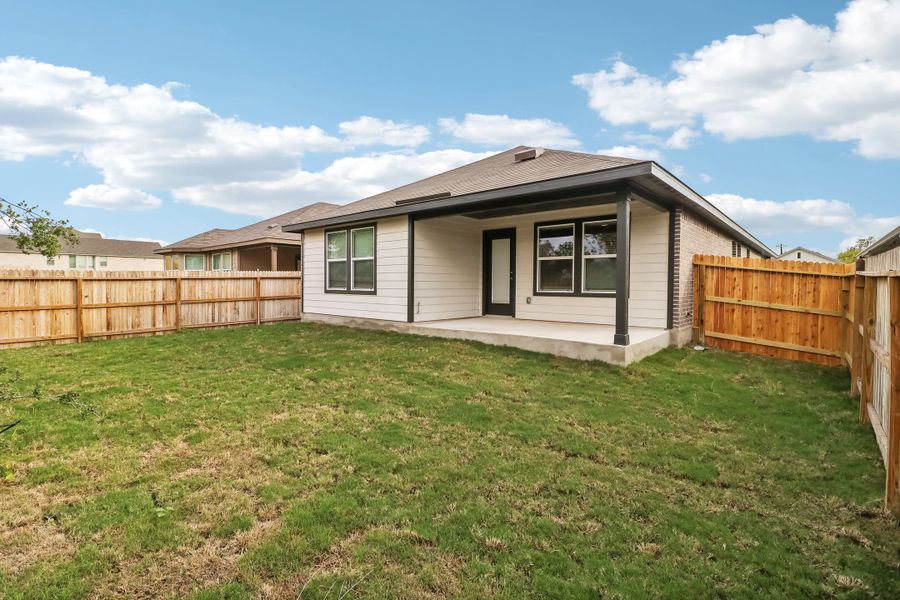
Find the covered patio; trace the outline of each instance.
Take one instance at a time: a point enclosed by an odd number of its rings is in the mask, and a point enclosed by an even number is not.
[[[630,342],[628,346],[615,343],[616,327],[612,325],[544,321],[497,316],[484,316],[471,318],[452,319],[411,324],[409,333],[437,337],[472,340],[495,345],[508,346],[582,360],[600,360],[616,364],[625,365],[654,353],[670,345],[670,331],[663,328],[630,327]]]
[[[615,344],[615,325],[579,323],[513,318],[501,316],[487,316],[438,320],[416,323],[407,323],[329,315],[305,313],[303,317],[305,321],[401,332],[440,338],[469,340],[494,345],[506,346],[580,360],[601,361],[619,365],[628,365],[673,344],[673,331],[656,327],[630,327],[630,345]]]

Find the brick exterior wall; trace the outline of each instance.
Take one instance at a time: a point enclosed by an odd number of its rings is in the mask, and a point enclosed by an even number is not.
[[[682,208],[676,208],[673,237],[674,241],[673,314],[673,328],[691,325],[693,318],[693,271],[692,264],[693,256],[697,254],[731,256],[733,238],[699,219]],[[759,257],[758,253],[752,252],[751,257]]]

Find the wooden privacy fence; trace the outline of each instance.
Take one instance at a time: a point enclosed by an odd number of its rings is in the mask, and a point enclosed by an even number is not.
[[[0,271],[0,348],[19,347],[47,343],[81,342],[86,340],[159,334],[185,329],[216,327],[300,319],[301,278],[299,272],[117,272],[20,270],[16,271]]]
[[[859,396],[859,418],[861,422],[870,422],[880,449],[886,470],[885,504],[890,509],[900,513],[900,271],[878,273],[861,271],[856,274],[852,288],[845,335],[846,347],[846,360],[851,372],[851,393]]]
[[[859,271],[852,265],[705,256],[695,256],[694,261],[694,335],[701,343],[722,348],[829,365],[846,365],[851,371],[851,393],[859,396],[859,420],[871,423],[886,469],[885,506],[900,513],[900,271],[880,272]]]
[[[843,324],[846,307],[846,293],[855,272],[853,265],[772,260],[699,255],[694,258],[694,319],[695,337],[702,343],[730,350],[749,352],[793,360],[801,360],[828,365],[840,365],[843,354],[842,346]]]

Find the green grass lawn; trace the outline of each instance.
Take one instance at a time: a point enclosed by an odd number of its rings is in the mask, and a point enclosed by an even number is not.
[[[0,437],[0,461],[13,469],[13,480],[0,484],[0,594],[10,598],[152,597],[234,598],[631,597],[867,596],[900,597],[900,526],[880,511],[884,475],[874,437],[857,419],[846,371],[726,353],[668,350],[625,369],[470,343],[306,324],[285,324],[1,352],[0,362],[56,393],[75,388],[89,409],[48,399],[0,402],[0,423],[22,418],[21,425]]]

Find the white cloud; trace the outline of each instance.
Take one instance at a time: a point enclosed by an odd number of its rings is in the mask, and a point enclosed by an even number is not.
[[[597,150],[597,154],[644,160],[652,160],[658,162],[662,162],[663,156],[657,149],[642,147],[635,145],[617,145],[608,148]]]
[[[382,170],[368,178],[365,172],[342,171],[343,158],[317,174],[300,168],[300,158],[311,152],[345,152],[363,146],[375,145],[413,148],[429,138],[428,127],[365,116],[339,124],[337,137],[316,126],[272,126],[221,116],[201,104],[176,98],[179,84],[125,86],[114,84],[89,72],[18,57],[0,58],[0,160],[20,161],[33,156],[72,156],[101,172],[103,183],[74,190],[66,201],[68,205],[116,210],[144,210],[158,207],[161,200],[143,190],[166,190],[178,199],[253,215],[268,215],[318,200],[339,201],[357,199],[370,190],[379,190],[395,181],[405,183],[419,173],[433,174],[441,165],[459,166],[461,157],[477,155],[456,150],[439,154],[386,153],[381,163],[393,163],[395,171]],[[244,190],[247,194],[260,193],[260,197],[225,198],[220,202],[210,193],[227,189]],[[361,170],[379,160],[375,155],[362,158]]]
[[[339,123],[339,129],[350,145],[385,145],[397,147],[416,147],[426,142],[430,135],[429,129],[425,126],[406,123],[397,123],[391,120],[384,120],[369,116],[362,116],[355,120]]]
[[[158,208],[162,202],[159,198],[137,189],[113,187],[105,184],[95,184],[80,188],[72,191],[64,203],[68,205],[92,208],[100,208],[108,210],[117,210],[140,211]]]
[[[440,129],[458,139],[487,146],[513,147],[519,145],[543,146],[553,148],[576,148],[581,144],[565,125],[546,119],[520,119],[512,118],[507,115],[491,115],[468,113],[461,122],[451,118],[441,118],[438,122]]]
[[[410,152],[391,152],[338,159],[321,171],[313,172],[298,169],[281,178],[276,179],[193,186],[176,190],[174,194],[176,199],[200,205],[216,207],[229,212],[265,216],[317,201],[344,202],[362,198],[487,157],[493,153],[476,153],[459,150],[442,150],[418,154]]]
[[[703,173],[702,172],[699,176],[700,180],[704,183],[708,183],[712,182],[713,178],[713,177],[707,174]]]
[[[696,131],[687,127],[680,127],[672,133],[670,137],[665,142],[665,146],[672,149],[686,149],[690,147],[692,140],[700,135],[699,132]]]
[[[810,199],[784,201],[762,200],[731,194],[710,194],[705,197],[729,216],[755,234],[766,236],[792,236],[792,240],[802,234],[816,233],[837,234],[846,238],[841,245],[842,249],[860,237],[873,236],[877,238],[900,224],[900,214],[887,217],[878,217],[868,214],[860,214],[847,202],[838,200]]]
[[[664,79],[641,73],[634,67],[619,60],[608,70],[576,75],[572,82],[588,91],[590,105],[607,121],[616,125],[644,124],[658,130],[689,128],[701,124],[706,131],[730,140],[801,134],[822,140],[854,142],[858,153],[869,158],[900,158],[900,44],[896,43],[900,25],[900,0],[855,0],[836,16],[835,28],[810,24],[796,16],[756,27],[753,34],[727,36],[674,61],[672,78]]]

